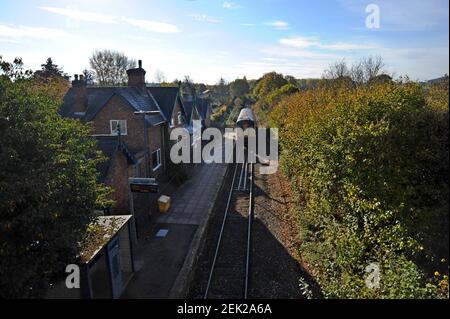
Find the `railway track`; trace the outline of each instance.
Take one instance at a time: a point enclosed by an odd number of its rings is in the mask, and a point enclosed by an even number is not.
[[[250,259],[253,210],[253,164],[249,163],[235,164],[233,177],[229,191],[228,198],[219,232],[214,255],[209,272],[209,274],[203,298],[226,299],[239,299],[248,297],[250,272]]]

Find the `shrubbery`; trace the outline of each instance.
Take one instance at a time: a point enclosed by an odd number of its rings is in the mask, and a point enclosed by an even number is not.
[[[283,99],[270,114],[272,125],[280,129],[281,165],[286,175],[290,177],[297,202],[296,213],[300,215],[301,253],[309,265],[313,268],[327,297],[348,298],[409,298],[448,297],[448,245],[449,241],[448,172],[448,90],[430,106],[420,85],[411,83],[377,83],[356,88],[321,88],[297,93]],[[366,266],[373,262],[381,267],[380,288],[371,290],[365,285]]]

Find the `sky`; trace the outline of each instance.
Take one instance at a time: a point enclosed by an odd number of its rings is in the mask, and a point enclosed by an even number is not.
[[[449,0],[232,0],[158,0],[148,1],[129,0],[125,1],[111,0],[18,0],[12,1],[0,0],[0,55],[6,60],[22,57],[26,67],[35,70],[50,57],[70,75],[77,74],[89,66],[89,58],[95,50],[110,49],[119,51],[136,60],[142,59],[148,82],[155,80],[156,71],[161,71],[168,82],[188,75],[196,82],[215,84],[222,77],[228,81],[245,76],[250,79],[258,78],[268,72],[275,71],[301,78],[319,78],[332,62],[344,60],[350,64],[366,56],[382,56],[386,64],[387,71],[397,76],[407,75],[414,80],[426,80],[439,77],[449,72]]]

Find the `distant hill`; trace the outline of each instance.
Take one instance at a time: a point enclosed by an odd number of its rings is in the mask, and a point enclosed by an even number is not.
[[[429,80],[423,83],[431,85],[441,83],[445,81],[448,81],[448,75],[444,75],[444,76],[434,79]]]

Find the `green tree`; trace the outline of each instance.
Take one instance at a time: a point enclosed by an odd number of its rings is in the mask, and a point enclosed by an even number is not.
[[[234,82],[230,83],[230,95],[233,97],[243,97],[247,94],[249,93],[249,85],[245,76],[243,79],[236,79]]]
[[[47,80],[52,78],[59,77],[63,78],[66,80],[70,79],[68,75],[62,71],[62,68],[57,65],[53,63],[53,61],[51,57],[49,57],[44,64],[41,64],[41,70],[36,71],[35,73],[35,77]]]
[[[107,187],[97,183],[97,174],[96,166],[103,158],[96,150],[96,142],[90,135],[90,128],[76,120],[61,118],[56,112],[62,100],[56,98],[51,83],[45,84],[30,76],[30,72],[24,72],[20,58],[11,63],[5,62],[0,56],[0,234],[0,298],[39,297],[48,286],[49,280],[57,273],[63,272],[67,264],[73,262],[88,224],[92,221],[94,208],[106,205]]]
[[[263,98],[270,93],[275,90],[283,86],[288,83],[286,79],[282,75],[275,72],[271,72],[266,74],[260,79],[259,79],[254,88],[252,93],[255,98],[259,99]]]

